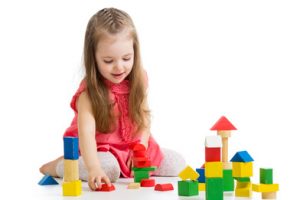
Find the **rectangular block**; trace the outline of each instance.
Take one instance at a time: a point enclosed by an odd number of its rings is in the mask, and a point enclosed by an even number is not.
[[[237,182],[237,185],[235,191],[235,196],[240,197],[252,197],[251,183],[249,182]]]
[[[206,162],[205,165],[205,177],[208,178],[219,177],[223,177],[223,167],[222,162]]]
[[[64,159],[64,175],[63,180],[66,182],[70,182],[79,180],[79,171],[78,160],[70,160]]]
[[[242,162],[233,162],[232,164],[233,170],[232,168],[233,172],[233,177],[251,177],[253,174],[253,163],[251,162],[246,162],[248,163]]]
[[[75,181],[69,182],[63,182],[62,185],[63,192],[63,196],[77,196],[81,195],[82,187],[81,181],[79,180]]]
[[[64,142],[64,159],[75,160],[77,160],[79,156],[79,155],[78,138],[76,137],[65,137],[63,138]]]
[[[201,191],[205,191],[206,189],[206,184],[204,183],[198,183],[198,190]]]
[[[205,147],[205,161],[208,162],[216,162],[221,161],[221,148],[217,147]]]
[[[279,190],[279,184],[253,184],[252,186],[252,190],[256,192],[275,192]]]
[[[276,199],[276,192],[263,192],[262,195],[262,199]]]
[[[206,178],[206,186],[205,184],[206,190],[206,199],[209,200],[223,200],[223,178]]]
[[[223,190],[226,191],[234,191],[234,180],[232,174],[232,170],[230,169],[224,169],[223,172],[223,187],[224,185]]]
[[[186,181],[178,181],[178,195],[181,196],[194,196],[199,194],[198,187],[198,181],[188,180]]]
[[[260,183],[265,184],[273,184],[273,169],[271,168],[260,168]]]
[[[140,183],[142,179],[148,179],[150,177],[149,172],[150,171],[134,171],[134,182],[138,183],[136,182]]]

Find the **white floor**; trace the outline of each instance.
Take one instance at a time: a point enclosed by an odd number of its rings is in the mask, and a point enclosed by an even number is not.
[[[41,186],[37,184],[33,190],[34,191],[33,195],[34,199],[44,200],[45,199],[75,199],[82,200],[80,199],[93,200],[98,200],[102,199],[109,200],[126,200],[124,199],[133,200],[150,200],[163,199],[161,200],[186,199],[190,199],[205,200],[205,192],[200,192],[199,196],[189,197],[179,197],[177,193],[177,181],[180,180],[176,177],[153,177],[156,181],[156,183],[172,183],[175,189],[172,191],[163,192],[155,191],[153,187],[151,188],[142,188],[134,190],[127,189],[127,185],[131,182],[133,182],[133,179],[119,179],[115,184],[116,190],[112,192],[94,192],[89,189],[87,183],[83,181],[82,195],[78,197],[63,197],[61,193],[62,193],[61,185],[45,186]],[[246,200],[250,198],[236,198],[233,193],[224,193],[224,200],[236,200],[241,199]],[[260,195],[253,193],[253,199],[260,199]],[[62,179],[57,179],[60,184]]]

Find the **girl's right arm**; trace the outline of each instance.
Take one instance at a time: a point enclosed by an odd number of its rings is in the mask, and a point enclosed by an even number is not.
[[[111,184],[109,179],[105,173],[102,169],[97,155],[97,147],[95,138],[96,130],[95,119],[92,110],[91,102],[87,93],[83,92],[79,97],[76,105],[78,113],[78,131],[79,143],[81,154],[88,172],[88,184],[91,189],[94,190],[101,187],[101,181],[102,181],[110,185]]]

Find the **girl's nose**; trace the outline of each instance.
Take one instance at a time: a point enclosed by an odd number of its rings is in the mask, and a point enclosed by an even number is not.
[[[119,60],[118,62],[116,62],[114,66],[114,70],[118,71],[122,69],[122,64]]]

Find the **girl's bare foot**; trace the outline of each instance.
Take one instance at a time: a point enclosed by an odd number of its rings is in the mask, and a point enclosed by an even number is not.
[[[58,162],[63,159],[63,156],[60,156],[60,157],[41,166],[40,169],[39,169],[42,174],[47,174],[54,177],[58,177],[57,173],[56,172],[56,167]]]

